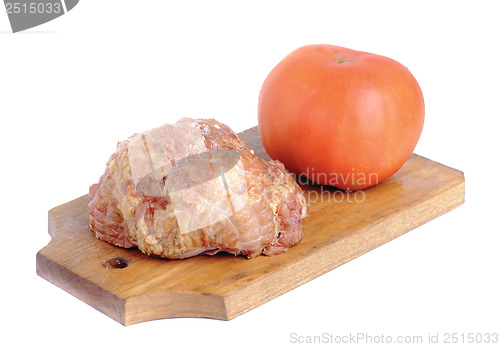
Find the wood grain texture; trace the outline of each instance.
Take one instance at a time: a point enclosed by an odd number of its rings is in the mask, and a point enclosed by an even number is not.
[[[464,201],[464,176],[462,172],[414,154],[396,174],[377,186],[365,190],[357,195],[322,186],[303,186],[310,203],[309,216],[303,220],[305,236],[302,242],[280,255],[272,257],[260,256],[252,260],[223,253],[212,256],[204,255],[182,260],[166,260],[146,256],[136,249],[122,249],[96,239],[87,226],[89,196],[83,196],[49,211],[49,232],[52,238],[49,244],[37,253],[36,262],[37,274],[124,325],[162,318],[179,317],[205,317],[224,320],[229,320],[329,271],[461,205]],[[261,144],[257,126],[240,134],[244,141],[261,157],[268,158]],[[125,257],[131,262],[125,268],[108,268],[103,263],[114,257]]]

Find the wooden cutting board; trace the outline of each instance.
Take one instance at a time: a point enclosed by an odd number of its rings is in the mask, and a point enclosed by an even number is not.
[[[303,220],[305,237],[301,243],[289,249],[286,253],[272,257],[262,256],[249,260],[244,257],[220,253],[214,256],[203,255],[183,260],[168,260],[149,257],[134,249],[122,249],[96,239],[87,226],[89,197],[85,195],[49,211],[49,233],[52,238],[49,244],[37,253],[36,262],[37,274],[122,324],[127,325],[155,319],[175,317],[204,317],[229,320],[329,271],[461,205],[464,201],[464,176],[462,172],[414,154],[395,175],[376,186],[357,193],[348,193],[328,187],[316,186],[303,186],[310,201],[310,215]],[[257,126],[239,135],[260,157],[269,158],[261,145]]]

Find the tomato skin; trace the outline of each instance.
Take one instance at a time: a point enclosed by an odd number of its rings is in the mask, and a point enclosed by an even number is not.
[[[397,172],[412,153],[422,132],[425,111],[423,95],[417,82],[408,69],[393,59],[374,54],[324,44],[303,46],[289,54],[269,73],[260,91],[258,109],[259,132],[265,149],[272,158],[281,161],[287,169],[298,175],[305,175],[315,183],[329,185],[346,190],[359,190],[377,184]]]

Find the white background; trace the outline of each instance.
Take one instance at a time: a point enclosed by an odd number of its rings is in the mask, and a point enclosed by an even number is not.
[[[443,333],[500,332],[499,237],[499,123],[500,65],[498,3],[494,1],[174,1],[82,0],[72,11],[58,19],[22,33],[11,34],[6,13],[0,12],[0,54],[1,176],[2,266],[1,313],[8,321],[1,324],[3,341],[34,342],[49,346],[76,345],[204,345],[289,345],[292,332],[301,335],[368,333],[374,335],[423,335]],[[390,56],[408,67],[420,83],[426,102],[426,122],[416,153],[466,172],[466,204],[383,246],[229,322],[206,319],[167,319],[124,327],[35,275],[35,253],[51,240],[47,232],[47,210],[87,193],[89,185],[97,181],[117,143],[134,133],[175,121],[182,116],[215,117],[238,132],[257,124],[257,96],[267,73],[291,50],[310,43],[328,43]]]

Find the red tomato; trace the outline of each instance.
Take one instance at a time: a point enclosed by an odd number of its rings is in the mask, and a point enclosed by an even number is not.
[[[287,169],[298,175],[305,175],[315,183],[330,185],[346,190],[359,190],[376,184],[397,172],[412,153],[422,132],[424,120],[424,101],[420,87],[408,69],[396,61],[387,57],[324,44],[303,46],[286,56],[269,74],[264,82],[260,93],[258,109],[259,130],[264,147],[271,157],[282,162]]]

